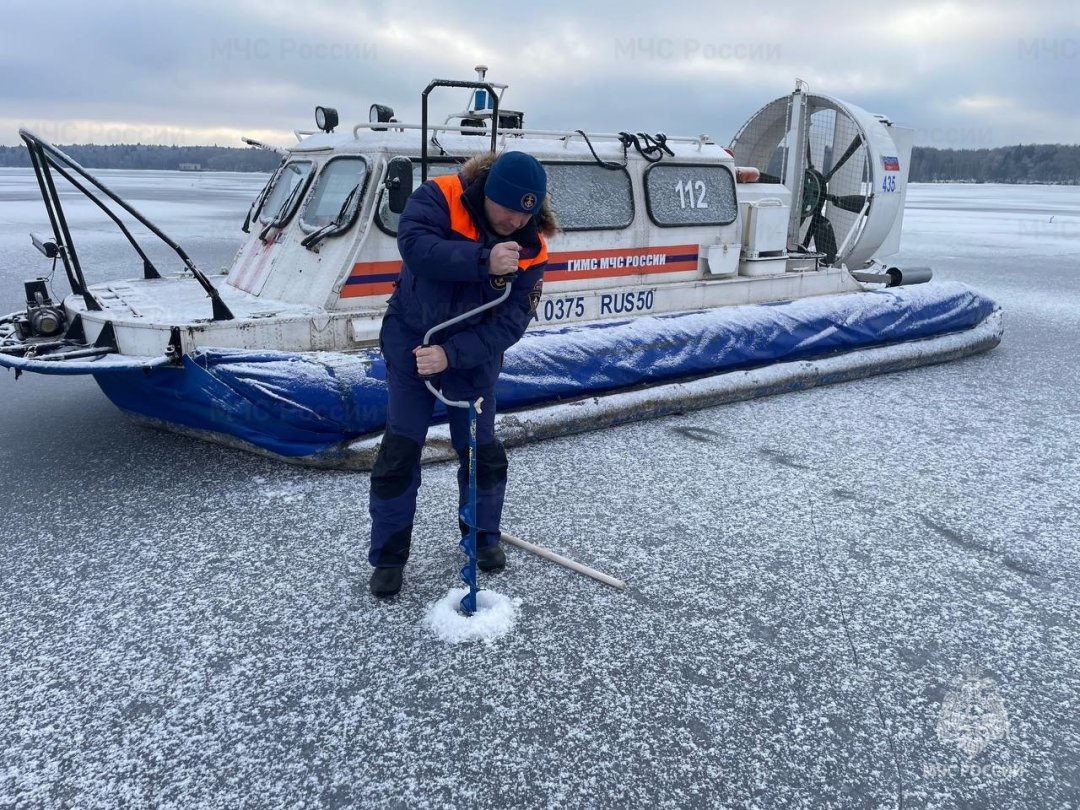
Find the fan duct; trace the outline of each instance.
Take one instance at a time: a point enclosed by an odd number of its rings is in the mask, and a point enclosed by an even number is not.
[[[911,131],[835,98],[796,90],[792,95],[772,101],[753,115],[730,143],[739,165],[757,167],[762,173],[761,182],[781,183],[790,191],[793,202],[788,229],[788,250],[818,253],[823,264],[860,268],[899,249],[899,238],[911,145]]]

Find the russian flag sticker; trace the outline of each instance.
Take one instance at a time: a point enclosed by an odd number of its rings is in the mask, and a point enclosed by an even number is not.
[[[884,171],[893,171],[900,172],[900,164],[897,156],[882,156],[882,162]]]

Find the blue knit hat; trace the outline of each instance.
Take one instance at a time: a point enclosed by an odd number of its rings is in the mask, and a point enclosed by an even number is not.
[[[533,214],[538,212],[546,194],[547,180],[542,164],[529,154],[518,151],[510,151],[502,154],[491,167],[485,186],[485,196],[501,206],[518,212]]]

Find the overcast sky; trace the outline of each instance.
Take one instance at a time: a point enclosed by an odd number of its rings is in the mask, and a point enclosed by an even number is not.
[[[0,107],[0,144],[18,143],[17,128],[27,126],[55,142],[202,144],[238,145],[241,134],[284,144],[294,142],[293,128],[311,128],[315,104],[336,106],[345,124],[365,120],[371,102],[390,103],[403,121],[419,121],[420,93],[431,78],[474,78],[473,65],[490,65],[489,79],[510,84],[505,105],[525,111],[527,127],[710,135],[725,144],[760,106],[791,91],[797,76],[814,91],[839,97],[915,128],[917,145],[979,147],[1026,143],[1080,143],[1080,34],[1075,3],[1063,0],[897,3],[863,0],[725,3],[606,0],[535,3],[374,2],[327,0],[157,0],[151,3],[7,0],[0,38],[3,101]],[[459,93],[435,109],[461,108]]]

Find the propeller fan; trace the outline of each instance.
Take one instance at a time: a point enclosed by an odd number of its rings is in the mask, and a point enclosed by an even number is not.
[[[822,172],[813,165],[809,139],[806,148],[806,165],[803,182],[800,224],[811,218],[810,224],[801,246],[806,249],[812,241],[817,251],[824,254],[826,264],[832,264],[837,258],[837,244],[834,227],[825,213],[826,202],[845,211],[859,214],[866,204],[867,194],[836,195],[829,193],[829,182],[856,152],[863,142],[861,134],[856,134],[844,153],[828,172]]]
[[[730,144],[738,165],[757,167],[761,183],[787,186],[791,203],[788,231],[788,250],[818,253],[822,265],[863,268],[875,257],[894,254],[899,248],[899,234],[910,153],[911,129],[897,126],[883,116],[874,115],[845,101],[799,89],[793,94],[770,101],[744,124]]]

